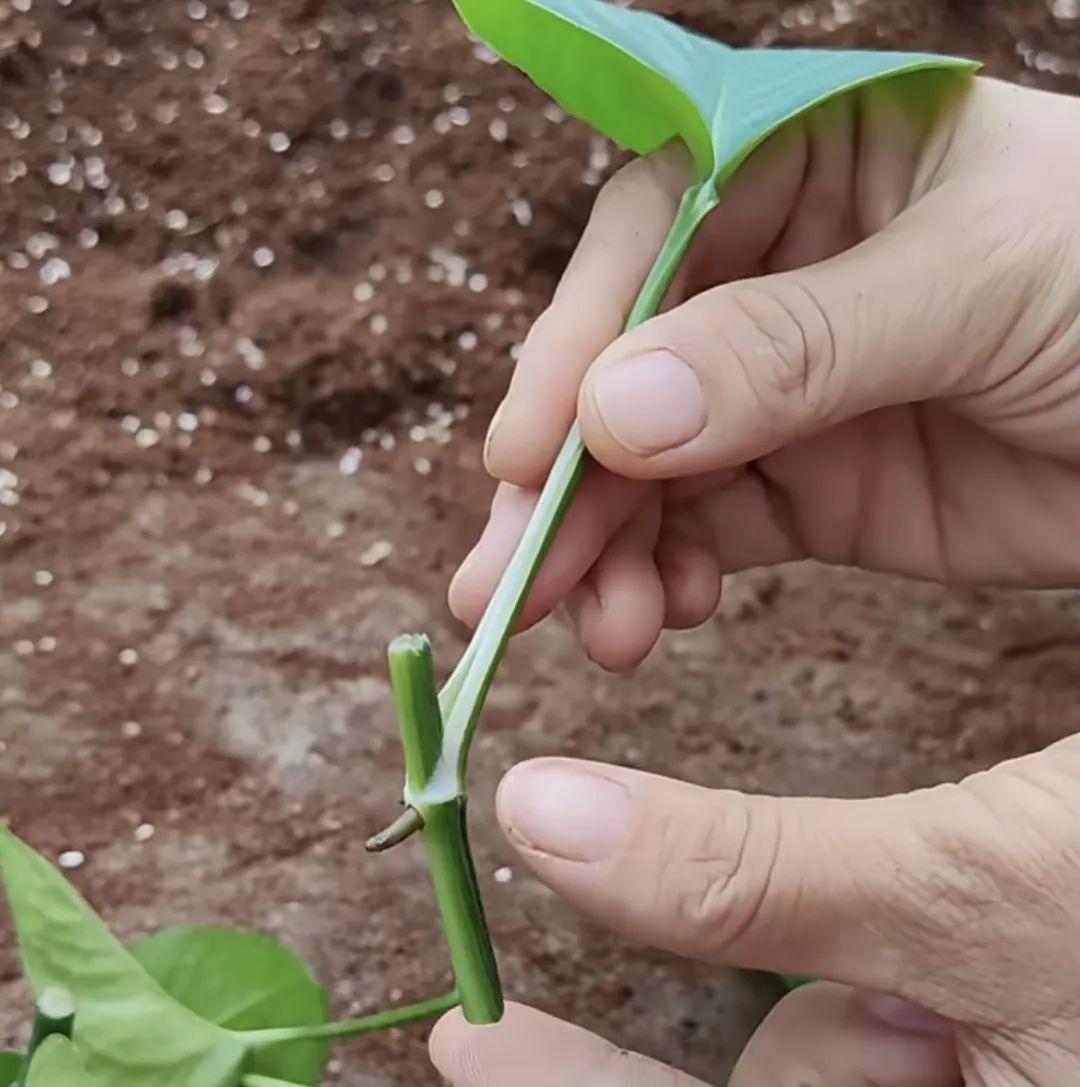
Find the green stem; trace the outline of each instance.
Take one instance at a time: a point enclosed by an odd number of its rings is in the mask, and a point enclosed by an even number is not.
[[[515,624],[529,592],[583,476],[588,458],[579,427],[575,422],[559,454],[518,545],[462,659],[442,691],[442,706],[446,737],[443,751],[453,762],[457,781],[462,779],[476,723]],[[719,201],[716,186],[711,180],[687,191],[665,242],[630,313],[625,328],[630,330],[654,316],[659,310],[699,225]]]
[[[502,1018],[504,1004],[496,960],[487,925],[467,836],[465,797],[458,797],[449,801],[425,808],[423,812],[425,823],[423,834],[435,893],[450,953],[463,1013],[467,1021],[474,1024],[496,1023]]]
[[[452,992],[445,995],[356,1019],[332,1023],[296,1027],[274,1028],[235,1032],[241,1040],[250,1050],[259,1050],[290,1042],[351,1038],[395,1027],[405,1026],[440,1015],[459,1004],[458,993]]]
[[[240,1087],[303,1087],[303,1085],[297,1084],[292,1081],[288,1081],[256,1074],[247,1074],[241,1077],[240,1083]]]
[[[45,990],[37,1001],[28,1049],[14,1087],[23,1087],[27,1079],[32,1061],[42,1043],[48,1038],[54,1035],[60,1035],[69,1039],[72,1037],[76,1009],[72,995],[66,989],[56,987]]]
[[[431,779],[441,756],[443,741],[443,725],[439,706],[430,641],[423,635],[401,635],[391,643],[388,653],[390,675],[398,722],[404,748],[408,786],[415,791],[421,791]]]
[[[416,798],[428,795],[438,774],[445,775],[450,764],[443,755],[444,733],[435,682],[431,648],[426,638],[406,636],[396,639],[389,652],[391,680],[406,760],[406,798],[421,822],[433,884],[465,1017],[472,1023],[492,1023],[502,1017],[503,1002],[497,966],[486,923],[468,840],[463,783],[456,779],[442,783],[451,795],[438,802],[425,802]]]
[[[422,821],[431,874],[465,1016],[471,1023],[492,1023],[501,1019],[504,1001],[467,836],[465,790],[466,764],[477,721],[522,606],[584,474],[588,455],[576,423],[563,445],[523,535],[465,653],[440,694],[436,698],[430,646],[426,639],[408,635],[393,642],[390,653],[390,670],[406,762],[405,800]],[[686,192],[668,237],[628,317],[626,329],[632,329],[657,313],[698,227],[718,201],[716,186],[711,180]],[[398,841],[419,822],[407,813],[404,819],[371,840],[370,848],[382,848]]]

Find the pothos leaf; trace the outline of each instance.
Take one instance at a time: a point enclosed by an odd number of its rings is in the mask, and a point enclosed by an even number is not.
[[[170,929],[138,941],[131,949],[135,958],[169,995],[203,1019],[233,1031],[323,1024],[329,1020],[328,999],[301,959],[266,936],[211,927]],[[328,1041],[300,1041],[285,1043],[254,1053],[244,1071],[307,1085],[319,1083],[329,1056]]]
[[[21,1070],[23,1059],[21,1054],[6,1051],[0,1053],[0,1087],[12,1087]]]
[[[63,1036],[56,1035],[48,1037],[37,1050],[31,1063],[25,1087],[97,1087],[99,1081],[90,1078],[85,1063],[80,1052],[70,1040]]]
[[[201,1018],[168,996],[111,934],[101,919],[58,871],[5,828],[0,825],[0,872],[10,905],[25,970],[36,995],[55,985],[71,992],[78,1008],[74,1035],[94,1087],[175,1087],[194,1083],[202,1087],[232,1087],[238,1082],[246,1051],[239,1037]]]
[[[788,121],[833,96],[883,78],[926,69],[972,70],[978,66],[967,60],[923,54],[795,49],[734,49],[689,32],[652,13],[624,8],[602,0],[453,0],[468,26],[510,63],[521,69],[569,111],[628,149],[644,155],[679,136],[695,158],[700,180],[724,180],[761,141]]]

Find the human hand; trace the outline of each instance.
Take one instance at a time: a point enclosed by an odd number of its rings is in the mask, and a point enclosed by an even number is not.
[[[617,339],[634,295],[668,228],[689,167],[676,150],[633,164],[607,186],[552,304],[533,329],[488,439],[486,466],[500,481],[489,523],[450,589],[453,612],[475,624],[520,535],[555,454],[576,412],[595,461],[538,579],[522,620],[527,626],[564,601],[586,651],[614,671],[631,668],[647,655],[663,628],[695,627],[713,614],[727,572],[806,557],[941,580],[1052,586],[1080,581],[1080,138],[1080,101],[981,79],[933,125],[916,106],[915,83],[888,82],[830,104],[767,142],[738,174],[689,255],[667,313]]]
[[[516,767],[504,780],[498,798],[499,822],[523,861],[558,895],[631,938],[682,955],[739,966],[831,978],[786,996],[752,1039],[728,1087],[1059,1087],[1080,1082],[1080,741],[1079,737],[954,785],[874,800],[779,799],[713,791],[625,769],[562,759],[535,760]],[[496,1027],[470,1027],[454,1012],[437,1025],[430,1044],[436,1067],[456,1087],[705,1087],[695,1080],[531,1009],[514,1005]]]

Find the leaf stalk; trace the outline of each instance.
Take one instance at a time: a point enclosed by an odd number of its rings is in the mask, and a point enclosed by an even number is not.
[[[249,1050],[261,1050],[285,1043],[319,1040],[332,1040],[356,1037],[395,1027],[402,1027],[441,1015],[459,1004],[458,993],[454,991],[437,997],[359,1018],[332,1023],[293,1027],[273,1028],[234,1032]],[[243,1081],[256,1087],[255,1077],[247,1076]],[[273,1080],[266,1080],[267,1084],[278,1083]]]

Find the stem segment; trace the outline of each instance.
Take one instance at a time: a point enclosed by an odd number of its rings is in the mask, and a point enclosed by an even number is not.
[[[289,1042],[351,1038],[395,1027],[402,1027],[440,1015],[459,1004],[457,992],[452,992],[442,996],[356,1019],[333,1023],[296,1027],[274,1028],[237,1032],[238,1036],[249,1049],[258,1050]],[[253,1077],[245,1077],[246,1084]],[[268,1083],[277,1083],[269,1079]]]
[[[22,1087],[26,1082],[31,1064],[39,1048],[46,1039],[54,1035],[60,1035],[68,1039],[72,1037],[76,1009],[73,997],[66,989],[56,987],[45,990],[37,1002],[28,1049],[14,1087]]]
[[[467,835],[465,797],[458,798],[426,809],[424,837],[430,870],[465,1018],[472,1024],[488,1024],[498,1022],[502,1017],[504,1005],[497,964],[487,925]]]
[[[435,894],[450,952],[463,1012],[469,1022],[480,1024],[496,1022],[502,1017],[503,1001],[495,956],[487,926],[467,836],[466,807],[462,778],[447,773],[450,768],[443,749],[444,733],[435,680],[431,649],[426,637],[406,636],[396,639],[389,651],[391,679],[405,754],[407,789],[411,809],[420,815]],[[449,791],[449,796],[429,801],[425,799],[439,775],[444,779],[435,792]]]
[[[498,972],[467,838],[465,788],[466,767],[471,742],[482,707],[524,602],[585,472],[587,452],[576,422],[559,454],[524,533],[462,659],[437,697],[430,646],[425,637],[402,636],[390,648],[390,669],[406,764],[406,799],[412,812],[369,842],[369,848],[386,848],[415,831],[421,820],[433,882],[466,1020],[478,1024],[497,1022],[503,1014],[503,1001]],[[625,328],[632,329],[657,313],[699,225],[719,201],[717,186],[712,178],[686,192],[671,231],[629,315]]]
[[[388,653],[390,675],[399,728],[404,746],[408,787],[415,792],[422,791],[431,779],[441,756],[443,740],[443,725],[438,699],[432,651],[429,640],[423,635],[408,634],[399,636],[391,643]]]

